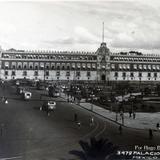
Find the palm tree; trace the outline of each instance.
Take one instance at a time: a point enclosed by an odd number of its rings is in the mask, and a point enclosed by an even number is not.
[[[116,158],[116,154],[115,154],[118,148],[118,147],[114,145],[110,142],[109,143],[108,139],[104,139],[102,138],[98,140],[94,137],[92,138],[90,138],[90,143],[85,141],[80,140],[79,143],[83,150],[84,151],[73,150],[69,152],[69,153],[74,155],[78,157],[79,157],[80,160],[112,160]]]

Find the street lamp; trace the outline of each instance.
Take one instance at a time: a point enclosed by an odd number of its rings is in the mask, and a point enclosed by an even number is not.
[[[81,103],[80,102],[80,94],[81,92],[78,86],[76,93],[77,93],[77,104]]]
[[[93,111],[93,99],[94,95],[92,91],[90,96],[91,98],[91,111]]]

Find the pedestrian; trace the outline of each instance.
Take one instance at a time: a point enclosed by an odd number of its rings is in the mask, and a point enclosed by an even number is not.
[[[160,124],[158,122],[156,125],[157,130],[159,130],[160,128]]]
[[[116,111],[116,121],[118,121],[118,113]]]
[[[94,124],[94,118],[92,116],[90,119],[90,126],[93,126]]]
[[[149,139],[152,139],[153,137],[153,133],[152,129],[149,129]]]
[[[132,112],[133,111],[129,110],[129,115],[130,119],[132,116]]]
[[[122,115],[122,123],[124,126],[124,115]]]
[[[40,94],[40,100],[42,100],[42,94]]]
[[[50,110],[47,110],[47,116],[50,116]]]
[[[123,113],[123,111],[120,111],[120,115],[122,119]]]
[[[119,128],[119,133],[122,134],[122,125],[120,125]]]
[[[81,126],[81,122],[77,122],[78,127],[80,130]]]
[[[133,114],[133,119],[135,119],[136,115],[135,111]]]
[[[74,121],[77,122],[78,120],[78,116],[75,112],[74,117]]]
[[[2,102],[5,102],[5,98],[6,97],[2,96]]]

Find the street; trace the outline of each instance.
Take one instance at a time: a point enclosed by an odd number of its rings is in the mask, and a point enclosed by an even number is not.
[[[133,149],[135,145],[156,145],[160,141],[160,137],[158,132],[154,132],[153,140],[149,140],[148,135],[148,131],[142,130],[138,130],[127,128],[123,128],[121,136],[118,130],[118,125],[101,117],[90,112],[74,104],[67,103],[65,99],[59,98],[52,98],[57,102],[56,111],[49,116],[47,116],[47,113],[38,109],[42,104],[44,99],[50,98],[44,95],[40,101],[40,92],[44,91],[38,91],[34,89],[31,89],[33,95],[31,100],[25,101],[20,97],[22,96],[16,94],[16,90],[15,86],[10,85],[6,85],[5,89],[0,88],[0,98],[4,95],[8,98],[8,104],[4,104],[3,102],[0,102],[0,158],[7,158],[27,160],[33,159],[36,160],[47,160],[65,158],[70,158],[73,156],[68,153],[71,150],[76,149],[80,150],[81,149],[78,143],[79,140],[89,140],[89,138],[94,136],[98,138],[102,137],[107,138],[113,143],[118,146],[125,149]],[[80,129],[74,121],[74,116],[75,112],[78,116],[78,121],[82,123]],[[94,117],[95,123],[93,126],[90,126],[90,117]]]

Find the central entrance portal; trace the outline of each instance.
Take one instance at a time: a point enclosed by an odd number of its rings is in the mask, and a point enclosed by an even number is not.
[[[101,77],[102,82],[103,81],[106,81],[106,76],[103,74]]]

